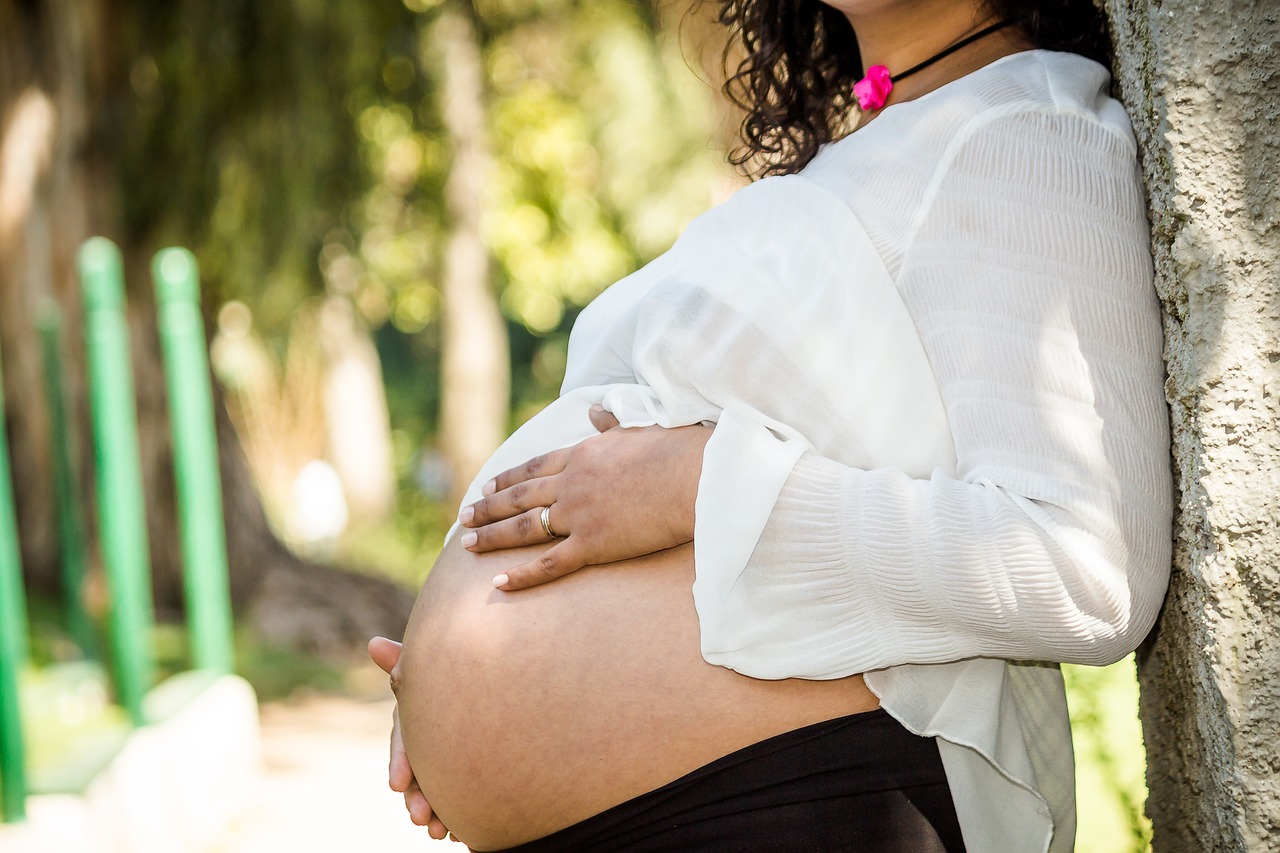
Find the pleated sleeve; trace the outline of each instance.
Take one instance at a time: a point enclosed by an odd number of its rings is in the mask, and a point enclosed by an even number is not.
[[[853,462],[838,437],[813,435],[800,457],[783,461],[786,436],[749,415],[707,448],[697,506],[695,596],[706,660],[758,677],[834,677],[906,663],[931,663],[983,657],[1104,664],[1127,654],[1149,630],[1163,596],[1169,563],[1171,492],[1159,317],[1152,285],[1145,208],[1130,135],[1089,115],[1048,109],[986,113],[955,137],[939,160],[914,220],[896,281],[941,400],[953,454],[924,471],[879,456]],[[858,404],[901,413],[871,387]],[[743,516],[733,497],[744,493],[770,502],[763,518],[754,498]],[[807,412],[781,412],[793,424],[811,422]],[[807,386],[784,391],[803,408]],[[850,345],[844,357],[856,373],[858,348]],[[819,368],[819,384],[837,380]]]

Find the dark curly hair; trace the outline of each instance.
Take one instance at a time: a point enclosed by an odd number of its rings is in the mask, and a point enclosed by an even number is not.
[[[730,163],[761,176],[793,173],[804,167],[816,154],[820,146],[835,139],[853,103],[851,85],[862,76],[861,60],[853,29],[843,13],[817,0],[717,0],[719,22],[727,26],[746,54],[723,86],[728,97],[747,112],[741,128],[743,145],[730,154]],[[986,5],[997,19],[1010,19],[1029,43],[1038,48],[1075,52],[1110,66],[1110,47],[1105,17],[1092,0],[987,0]],[[732,40],[725,54],[726,64],[734,46]]]

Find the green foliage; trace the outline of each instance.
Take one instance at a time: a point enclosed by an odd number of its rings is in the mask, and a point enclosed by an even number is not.
[[[598,3],[535,2],[475,3],[489,91],[488,120],[493,163],[484,198],[483,234],[495,260],[494,281],[511,328],[516,413],[552,398],[558,383],[568,329],[579,309],[605,287],[667,248],[685,222],[709,205],[720,163],[707,144],[712,132],[713,94],[686,66],[677,41],[654,27],[646,5],[629,0],[604,0]],[[362,271],[356,300],[375,327],[385,319],[402,335],[427,336],[433,349],[442,245],[450,224],[444,219],[441,191],[449,163],[431,83],[442,75],[428,35],[432,10],[419,21],[415,72],[429,85],[423,101],[412,102],[386,94],[364,106],[359,121],[371,175],[378,176],[360,205],[360,240],[354,252]],[[382,346],[389,336],[378,336],[391,388],[420,373],[395,362],[402,350]],[[393,399],[393,422],[405,423]]]
[[[1151,826],[1143,811],[1147,791],[1145,781],[1145,758],[1141,728],[1137,714],[1138,690],[1133,659],[1132,655],[1109,667],[1063,666],[1067,686],[1077,766],[1077,809],[1079,830],[1076,849],[1082,853],[1146,853],[1150,850]]]
[[[372,10],[389,6],[375,3],[357,12],[352,4],[330,6],[299,0],[256,3],[239,1],[215,4],[142,2],[130,4],[122,26],[128,62],[128,89],[121,92],[121,121],[109,129],[121,155],[125,228],[134,245],[180,242],[198,247],[204,272],[220,298],[249,297],[270,322],[284,322],[293,303],[307,293],[320,237],[335,225],[356,178],[356,152],[343,104],[348,90],[372,74],[369,65],[394,22],[374,19]]]
[[[189,245],[200,261],[209,307],[234,299],[247,305],[254,331],[283,362],[291,337],[315,334],[296,321],[323,290],[349,295],[375,337],[397,444],[410,448],[399,460],[401,502],[396,520],[345,544],[341,557],[372,560],[397,577],[416,582],[415,544],[433,550],[437,531],[419,531],[423,497],[415,489],[414,460],[432,447],[440,398],[440,290],[444,245],[451,229],[442,192],[453,158],[440,116],[442,70],[430,36],[442,2],[460,3],[476,24],[486,77],[485,111],[493,163],[484,188],[482,229],[493,258],[491,279],[508,322],[512,357],[512,427],[554,396],[564,368],[569,325],[589,299],[669,246],[684,223],[711,203],[725,169],[708,143],[714,131],[715,93],[690,70],[679,40],[660,26],[647,0],[403,0],[399,3],[322,4],[313,0],[235,0],[214,4],[141,0],[121,6],[113,69],[105,79],[111,105],[95,134],[101,153],[119,163],[122,240],[128,258],[146,257],[161,244]],[[148,281],[142,271],[130,271],[134,288]]]
[[[666,43],[655,38],[633,4],[604,2],[578,10],[564,20],[515,28],[491,44],[489,59],[495,94],[492,120],[495,145],[503,154],[497,163],[486,233],[508,281],[502,299],[508,314],[537,334],[559,328],[567,305],[583,306],[607,284],[667,247],[684,222],[707,206],[715,161],[706,152],[711,93],[682,90],[675,81],[692,77]]]
[[[403,482],[397,497],[399,510],[390,518],[374,527],[353,531],[342,537],[336,544],[333,555],[334,564],[346,567],[358,567],[358,571],[375,574],[415,592],[421,587],[436,557],[441,551],[455,508],[429,496],[411,482]],[[401,433],[401,442],[407,438]]]
[[[237,0],[215,4],[146,0],[124,6],[116,108],[99,134],[123,165],[122,208],[127,244],[145,248],[179,242],[196,250],[212,303],[236,299],[250,307],[257,332],[282,353],[298,306],[325,287],[349,294],[378,338],[394,423],[425,443],[435,427],[442,248],[450,227],[441,193],[452,160],[440,118],[440,67],[428,37],[441,0],[369,4],[323,4],[310,0]],[[515,417],[555,395],[570,322],[593,295],[668,247],[683,224],[709,205],[724,167],[707,142],[714,132],[715,94],[691,72],[678,38],[658,26],[651,6],[640,0],[477,0],[468,7],[477,24],[487,77],[489,134],[494,160],[485,195],[483,231],[495,261],[492,279],[512,329]]]
[[[667,248],[685,222],[707,207],[723,166],[707,144],[713,133],[714,93],[689,70],[677,39],[657,29],[645,5],[623,0],[605,0],[587,5],[566,4],[490,38],[487,59],[493,93],[492,132],[497,158],[484,231],[500,265],[503,310],[524,329],[546,341],[514,351],[531,353],[516,374],[516,406],[547,400],[562,363],[565,335],[575,313],[606,286]]]
[[[253,687],[260,702],[274,701],[305,693],[340,693],[346,685],[346,669],[339,664],[277,645],[265,643],[248,630],[237,631],[236,644],[237,670]]]

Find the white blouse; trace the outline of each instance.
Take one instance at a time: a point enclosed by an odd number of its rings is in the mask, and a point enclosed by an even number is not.
[[[1065,694],[1055,661],[1103,664],[1122,658],[1146,636],[1164,595],[1170,558],[1171,490],[1159,312],[1152,284],[1145,204],[1130,126],[1101,65],[1074,55],[1032,50],[1004,58],[913,101],[889,107],[870,125],[824,149],[801,174],[758,181],[692,223],[668,253],[607,290],[583,312],[573,331],[562,397],[516,432],[480,472],[466,501],[496,472],[593,434],[585,409],[600,400],[627,426],[713,422],[696,501],[694,596],[706,660],[758,678],[834,678],[861,672],[888,712],[919,734],[937,737],[969,852],[1070,851],[1075,840],[1074,778]]]

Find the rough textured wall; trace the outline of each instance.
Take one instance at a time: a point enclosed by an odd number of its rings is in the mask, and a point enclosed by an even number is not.
[[[1280,3],[1275,0],[1106,0],[1117,48],[1117,83],[1135,121],[1150,198],[1158,286],[1164,305],[1174,461],[1179,491],[1174,576],[1157,632],[1138,657],[1155,849],[1159,851],[1276,850],[1280,842],[1280,522],[1280,155]]]

